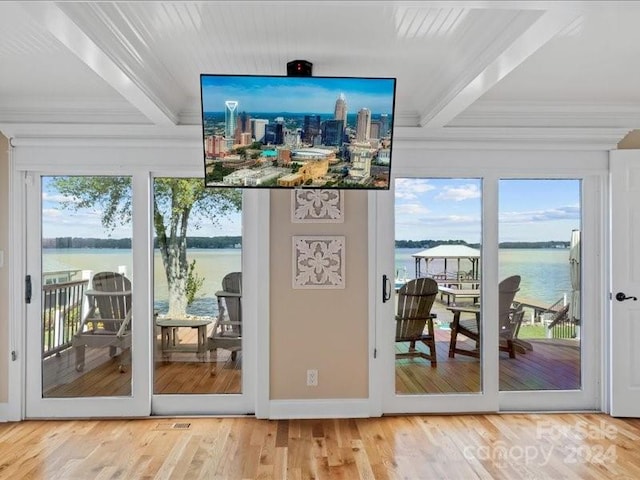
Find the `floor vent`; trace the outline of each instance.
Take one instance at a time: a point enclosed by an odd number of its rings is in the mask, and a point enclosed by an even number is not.
[[[156,426],[155,430],[189,430],[191,426],[191,423],[161,423]]]
[[[174,423],[172,427],[172,429],[176,429],[181,430],[190,429],[191,423]]]

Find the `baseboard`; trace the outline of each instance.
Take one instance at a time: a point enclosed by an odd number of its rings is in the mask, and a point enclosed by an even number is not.
[[[14,407],[13,409],[11,403],[0,403],[0,423],[13,421],[17,421],[21,420],[19,412],[18,413]]]
[[[269,419],[301,419],[324,418],[362,418],[371,417],[369,399],[314,399],[312,400],[271,400],[269,403]]]

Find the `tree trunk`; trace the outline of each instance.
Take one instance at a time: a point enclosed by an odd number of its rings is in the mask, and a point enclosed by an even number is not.
[[[167,278],[169,302],[167,316],[174,318],[186,317],[187,299],[186,290],[188,271],[188,265],[186,259],[186,245],[184,241],[176,241],[177,244],[171,244],[167,245],[167,252],[165,266],[165,270]]]

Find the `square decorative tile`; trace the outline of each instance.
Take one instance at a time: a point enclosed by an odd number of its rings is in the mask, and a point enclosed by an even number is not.
[[[293,289],[338,289],[345,288],[345,236],[293,236]]]
[[[325,189],[293,189],[292,194],[291,220],[295,223],[344,223],[344,198],[341,190]]]

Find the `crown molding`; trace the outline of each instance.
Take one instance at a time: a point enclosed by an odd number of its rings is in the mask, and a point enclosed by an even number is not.
[[[526,102],[496,101],[478,101],[449,123],[448,127],[554,127],[573,128],[577,127],[602,128],[627,128],[632,129],[640,127],[640,104],[590,104],[571,102]]]
[[[394,142],[398,150],[419,148],[426,149],[442,148],[453,149],[512,149],[516,148],[574,150],[596,150],[600,151],[616,149],[618,143],[631,129],[626,127],[614,128],[564,128],[542,127],[447,127],[435,129],[427,129],[420,127],[394,127]],[[114,146],[125,147],[174,146],[189,148],[200,148],[202,131],[199,125],[160,126],[148,125],[44,124],[34,124],[0,123],[0,131],[11,140],[12,146],[35,145],[62,146]]]
[[[426,129],[419,127],[394,127],[393,140],[398,149],[406,148],[417,149],[415,148],[432,149],[436,148],[455,149],[510,149],[519,148],[551,150],[609,150],[616,149],[618,143],[631,129],[626,127],[622,128],[560,128],[538,127],[447,127],[435,129]]]
[[[153,146],[194,148],[201,148],[202,130],[199,125],[184,125],[174,126],[110,124],[54,124],[30,123],[26,124],[10,123],[0,123],[0,131],[7,137],[11,139],[11,146],[54,146],[59,147],[66,146],[75,147],[79,146],[110,147],[146,147]]]

